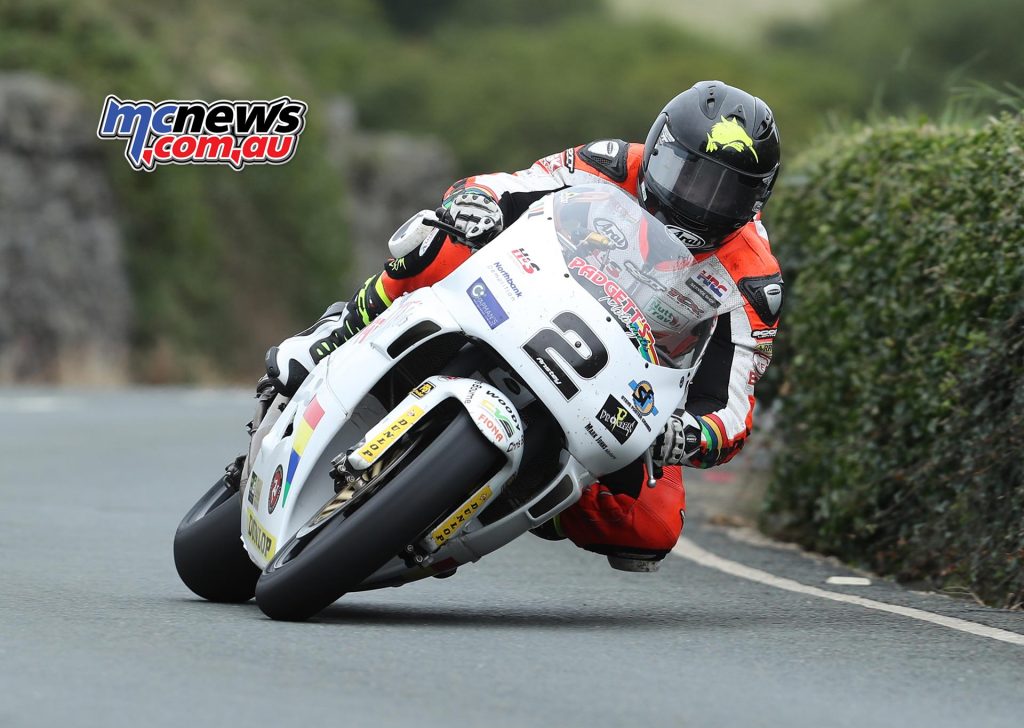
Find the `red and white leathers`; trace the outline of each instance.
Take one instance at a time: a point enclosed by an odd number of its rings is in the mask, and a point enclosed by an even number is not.
[[[723,310],[691,386],[684,408],[699,421],[702,432],[700,451],[686,464],[704,468],[725,463],[739,451],[752,429],[755,385],[769,365],[782,299],[782,280],[779,266],[771,252],[767,234],[758,217],[727,239],[717,250],[697,253],[696,260],[707,264],[698,276],[701,286],[681,287],[680,294],[699,306],[711,306]],[[588,489],[581,502],[561,515],[558,528],[578,545],[605,553],[621,549],[642,553],[665,554],[681,533],[685,495],[678,466],[668,466],[655,488],[646,488],[646,470],[637,462]],[[570,186],[597,182],[614,183],[636,199],[641,178],[642,144],[605,139],[542,158],[521,172],[476,175],[455,183],[445,194],[445,202],[464,190],[478,189],[498,201],[506,227],[539,198]],[[472,249],[438,236],[434,242],[388,264],[382,273],[369,279],[353,299],[344,322],[347,337],[355,333],[404,293],[441,280],[472,254]]]

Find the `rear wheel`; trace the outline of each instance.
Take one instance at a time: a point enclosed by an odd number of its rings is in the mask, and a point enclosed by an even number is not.
[[[415,541],[430,527],[453,510],[500,467],[503,455],[481,434],[465,411],[460,408],[439,433],[422,432],[408,435],[386,467],[342,505],[330,505],[278,551],[256,584],[256,602],[268,617],[283,620],[303,620],[315,615],[360,583]]]
[[[241,492],[227,484],[225,475],[189,510],[179,525],[174,538],[174,559],[178,574],[187,587],[200,597],[211,601],[237,603],[247,601],[253,597],[260,571],[249,558],[241,541]]]

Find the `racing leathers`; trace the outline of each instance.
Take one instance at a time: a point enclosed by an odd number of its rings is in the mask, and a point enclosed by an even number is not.
[[[699,443],[688,449],[687,466],[705,468],[728,462],[741,448],[752,429],[755,387],[770,362],[783,295],[781,274],[759,215],[712,251],[694,251],[700,273],[669,292],[680,304],[694,309],[712,307],[720,311],[717,324],[694,377],[677,424],[681,439],[683,422],[699,430]],[[483,174],[460,180],[446,191],[441,206],[469,215],[460,228],[477,230],[479,238],[462,245],[440,234],[426,238],[423,245],[389,261],[382,272],[368,279],[345,308],[334,307],[307,333],[325,354],[367,325],[401,295],[441,280],[471,255],[474,248],[516,220],[536,199],[571,186],[599,182],[615,184],[636,199],[641,178],[642,145],[618,140],[604,140],[568,149],[538,160],[530,168],[514,173]],[[565,535],[584,548],[613,555],[626,553],[639,558],[659,559],[674,545],[681,531],[685,498],[680,469],[673,465],[666,466],[655,488],[648,488],[646,467],[639,461],[594,483],[578,504],[563,513],[547,535]],[[285,378],[276,362],[282,359],[272,349],[267,366],[272,377]],[[497,202],[501,220],[487,220],[488,207],[478,198]]]

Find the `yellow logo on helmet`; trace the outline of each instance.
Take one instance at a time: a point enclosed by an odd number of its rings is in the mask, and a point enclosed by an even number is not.
[[[730,149],[737,152],[750,151],[758,162],[758,156],[753,147],[754,142],[744,129],[734,117],[729,117],[721,120],[713,125],[711,132],[707,135],[708,139],[705,151],[711,153],[721,148]]]

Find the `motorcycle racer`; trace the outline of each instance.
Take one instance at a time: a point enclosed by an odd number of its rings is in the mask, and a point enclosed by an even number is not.
[[[646,488],[649,475],[641,459],[588,488],[579,502],[539,530],[538,536],[570,539],[580,547],[607,555],[614,568],[652,571],[677,541],[683,526],[685,495],[679,464],[703,469],[728,462],[743,446],[753,427],[754,388],[770,363],[783,297],[783,280],[759,215],[776,181],[780,163],[779,135],[770,108],[758,98],[719,81],[703,81],[672,99],[661,111],[643,144],[610,139],[573,147],[540,159],[525,171],[475,175],[455,183],[446,192],[436,215],[461,231],[462,243],[411,218],[389,241],[392,258],[381,273],[368,279],[349,303],[334,303],[312,327],[269,350],[267,373],[277,391],[292,395],[317,362],[367,325],[401,295],[441,280],[545,195],[576,185],[603,182],[619,186],[668,227],[705,267],[678,296],[685,305],[723,307],[682,409],[675,413],[654,447],[656,487]]]

